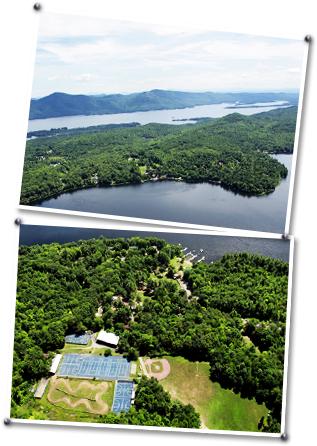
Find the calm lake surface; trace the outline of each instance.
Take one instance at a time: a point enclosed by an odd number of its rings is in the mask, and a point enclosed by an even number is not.
[[[170,181],[153,181],[146,183],[120,186],[100,187],[99,186],[67,193],[43,201],[33,205],[37,207],[113,215],[127,217],[141,218],[222,227],[227,228],[252,230],[282,234],[285,230],[285,225],[292,159],[292,155],[275,155],[275,157],[289,169],[289,176],[283,180],[273,193],[257,197],[242,196],[209,183],[190,183]]]
[[[143,125],[151,123],[175,124],[176,125],[184,124],[187,121],[175,121],[175,119],[185,119],[201,117],[209,117],[216,118],[225,116],[236,112],[245,115],[251,115],[257,113],[266,112],[276,108],[285,108],[283,101],[277,101],[270,103],[261,103],[253,104],[253,106],[233,109],[225,107],[231,107],[235,105],[226,103],[200,106],[190,108],[169,110],[158,110],[143,112],[124,113],[118,114],[94,115],[86,116],[82,115],[78,116],[69,116],[54,118],[30,120],[28,124],[28,132],[40,130],[48,130],[55,128],[67,127],[68,129],[82,127],[94,126],[104,124],[116,124],[137,122]]]
[[[168,243],[176,245],[181,244],[183,248],[187,247],[189,252],[195,250],[195,254],[199,254],[195,261],[205,255],[205,263],[210,263],[219,259],[226,253],[246,252],[262,255],[266,257],[280,258],[284,261],[289,261],[289,253],[290,245],[289,241],[270,239],[240,237],[190,234],[171,233],[136,231],[77,228],[24,225],[23,225],[20,226],[20,239],[19,244],[29,246],[37,244],[41,245],[44,244],[57,243],[61,244],[74,241],[97,238],[102,235],[106,238],[114,239],[123,237],[125,239],[137,236],[142,238],[147,237],[155,237],[165,239]],[[202,253],[199,252],[200,248],[204,250]]]

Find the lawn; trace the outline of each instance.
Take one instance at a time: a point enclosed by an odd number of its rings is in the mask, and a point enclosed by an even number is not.
[[[151,372],[156,373],[161,373],[163,371],[163,367],[162,363],[158,361],[158,362],[151,363]]]
[[[268,411],[264,405],[258,405],[255,400],[250,400],[244,399],[229,390],[222,389],[218,383],[213,383],[209,378],[209,364],[192,362],[188,361],[181,357],[165,357],[169,362],[171,367],[171,371],[168,377],[160,381],[160,383],[166,391],[169,391],[173,399],[178,399],[185,404],[191,403],[200,414],[203,422],[207,428],[215,430],[248,431],[258,431],[257,427],[262,415],[266,418]]]

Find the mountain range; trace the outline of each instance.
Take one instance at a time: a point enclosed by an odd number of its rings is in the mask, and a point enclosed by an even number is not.
[[[247,104],[263,103],[277,101],[286,101],[291,105],[297,105],[299,95],[295,93],[217,93],[210,92],[202,93],[193,93],[187,92],[159,90],[157,89],[146,92],[124,95],[120,94],[104,95],[74,95],[57,92],[43,98],[31,100],[29,120],[67,116],[111,114],[126,113],[141,111],[172,109],[180,109],[188,107],[225,103],[238,103],[239,106]]]

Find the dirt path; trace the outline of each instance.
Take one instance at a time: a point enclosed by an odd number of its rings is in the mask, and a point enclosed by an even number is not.
[[[186,291],[187,297],[188,297],[192,294],[190,290],[188,288],[188,283],[183,280],[183,278],[180,278],[177,280],[181,288],[182,289]]]
[[[51,380],[50,388],[48,394],[48,400],[54,404],[60,402],[64,402],[72,408],[77,408],[81,403],[85,405],[89,412],[97,414],[106,414],[109,408],[107,403],[103,402],[101,398],[102,394],[109,388],[107,382],[103,382],[96,386],[92,385],[87,381],[83,381],[74,389],[71,388],[69,384],[65,379],[61,378],[57,380],[55,375]],[[75,402],[71,402],[70,398],[67,396],[57,399],[52,398],[52,393],[55,389],[59,391],[58,386],[62,382],[66,387],[67,390],[73,397],[75,392],[83,387],[87,387],[92,390],[101,389],[95,396],[95,401],[99,404],[100,408],[99,410],[92,408],[90,404],[88,399],[82,398]]]

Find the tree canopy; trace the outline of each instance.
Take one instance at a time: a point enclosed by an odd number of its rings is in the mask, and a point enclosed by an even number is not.
[[[264,403],[270,411],[270,424],[262,428],[276,430],[281,418],[288,279],[288,264],[280,260],[247,253],[227,254],[213,264],[195,263],[190,267],[183,267],[181,246],[170,245],[164,240],[153,237],[124,239],[101,238],[62,244],[20,246],[19,254],[14,349],[12,406],[19,404],[27,391],[25,384],[46,375],[53,353],[64,346],[65,335],[76,330],[98,330],[103,328],[120,336],[119,352],[134,359],[141,355],[156,357],[164,355],[181,356],[193,361],[208,361],[210,365],[210,378],[246,398],[255,398],[259,404]],[[108,423],[128,420],[129,424],[156,423],[169,426],[196,427],[197,418],[191,407],[170,401],[155,380],[141,379],[135,406],[129,413],[118,418],[113,413],[103,419]],[[192,292],[188,297],[178,281],[186,283]],[[103,308],[102,318],[94,316],[101,304]],[[177,280],[170,270],[179,276]]]
[[[278,185],[281,179],[287,176],[288,172],[287,168],[277,160],[271,157],[268,153],[292,153],[294,141],[297,111],[297,107],[290,107],[250,116],[246,116],[236,113],[204,123],[180,125],[151,124],[127,128],[111,128],[100,131],[83,130],[74,136],[62,133],[58,136],[38,138],[26,142],[26,147],[20,204],[28,204],[67,191],[99,185],[104,186],[144,182],[159,179],[172,179],[182,181],[211,182],[242,194],[259,195],[272,192]]]

